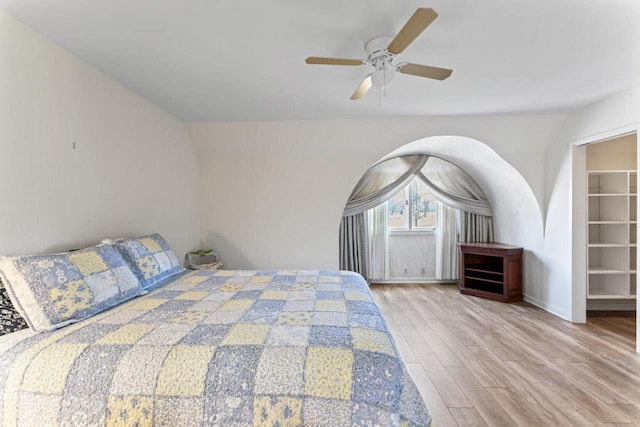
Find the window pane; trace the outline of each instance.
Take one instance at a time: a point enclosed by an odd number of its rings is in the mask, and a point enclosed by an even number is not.
[[[405,203],[405,191],[400,191],[391,198],[388,202],[389,228],[407,228],[407,222],[408,208]]]
[[[436,227],[437,211],[436,200],[427,190],[423,184],[416,179],[414,179],[411,184],[412,188],[412,213],[411,224],[413,228]]]

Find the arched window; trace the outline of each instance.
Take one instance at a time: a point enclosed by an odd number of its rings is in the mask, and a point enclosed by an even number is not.
[[[437,223],[437,201],[424,184],[418,178],[414,178],[405,188],[401,190],[386,202],[389,221],[389,228],[391,232],[396,231],[416,231],[435,230]]]

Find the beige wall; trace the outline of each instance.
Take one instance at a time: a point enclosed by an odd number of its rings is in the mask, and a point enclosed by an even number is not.
[[[591,144],[587,146],[586,151],[587,170],[637,170],[637,153],[636,134],[631,134],[625,136],[601,142]]]
[[[103,238],[133,235],[156,231],[164,235],[179,257],[198,245],[199,224],[198,175],[194,150],[183,123],[2,12],[0,12],[0,254],[36,253],[65,250],[95,244]]]
[[[347,198],[360,177],[373,163],[400,146],[432,135],[460,135],[474,138],[485,143],[511,164],[524,178],[540,201],[544,199],[544,151],[564,118],[559,116],[524,115],[520,116],[488,116],[408,119],[231,123],[197,123],[188,125],[198,153],[201,182],[201,235],[205,245],[215,247],[228,268],[338,268],[338,227]],[[500,234],[510,239],[521,227],[511,227],[522,206],[502,202]],[[492,163],[483,166],[484,172],[491,173]],[[474,176],[478,182],[489,182],[481,177]],[[501,200],[502,194],[493,194],[495,200]],[[462,150],[460,156],[470,156]],[[541,230],[536,238],[542,240]],[[535,273],[540,275],[540,266]]]

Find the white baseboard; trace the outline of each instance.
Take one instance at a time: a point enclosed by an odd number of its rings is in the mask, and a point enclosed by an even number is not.
[[[571,321],[571,317],[569,312],[548,304],[547,303],[529,295],[523,294],[523,299],[527,302],[568,321]]]
[[[458,283],[454,280],[439,280],[434,278],[422,277],[403,277],[401,278],[393,278],[381,280],[373,280],[368,283],[375,284],[385,284],[389,283],[408,284],[438,283]]]

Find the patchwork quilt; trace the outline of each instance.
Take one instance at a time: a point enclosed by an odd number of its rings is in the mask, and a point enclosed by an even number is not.
[[[52,332],[38,333],[8,344],[0,340],[0,426],[102,425],[119,426],[429,426],[432,418],[409,376],[365,281],[357,273],[330,271],[199,271],[186,273],[151,292],[92,317]]]

